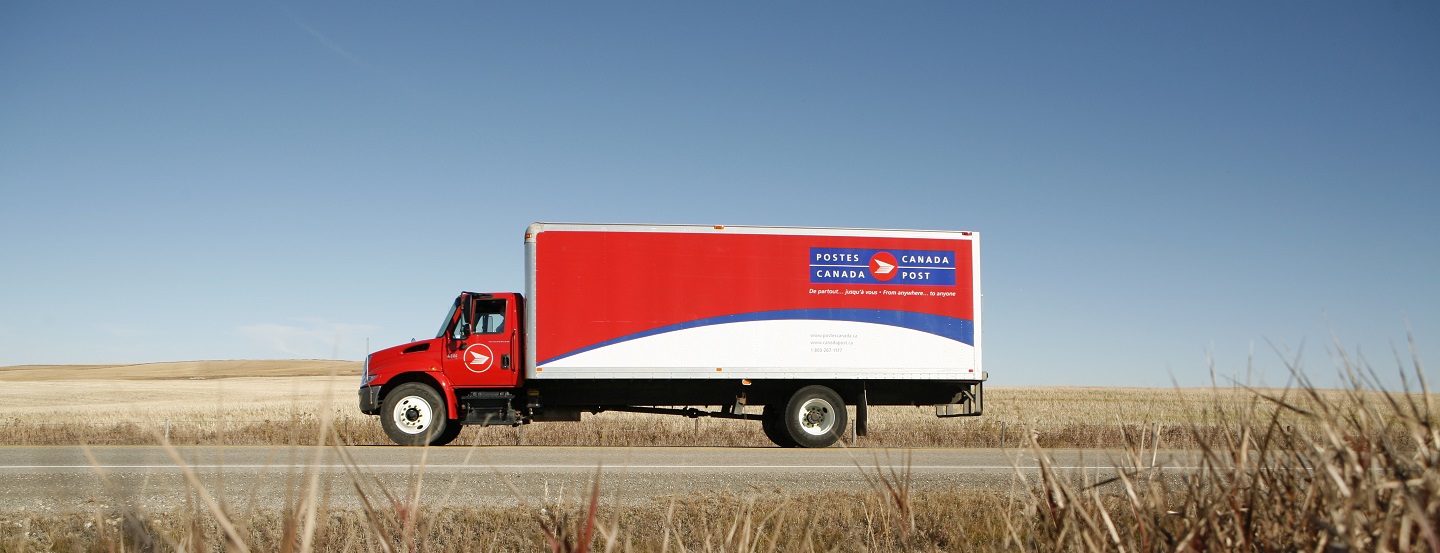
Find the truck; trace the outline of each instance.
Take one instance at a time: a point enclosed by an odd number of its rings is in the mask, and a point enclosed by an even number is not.
[[[829,447],[844,435],[854,410],[854,435],[865,436],[870,405],[934,405],[937,417],[980,416],[983,412],[983,386],[989,375],[982,369],[979,243],[978,232],[740,226],[534,223],[524,233],[524,292],[463,292],[453,301],[435,337],[373,352],[365,360],[359,392],[360,411],[377,417],[389,439],[407,446],[444,445],[456,439],[462,427],[581,420],[582,413],[632,412],[759,421],[766,436],[779,447]]]

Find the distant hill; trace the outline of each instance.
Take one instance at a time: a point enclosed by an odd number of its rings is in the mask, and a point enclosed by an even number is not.
[[[345,376],[358,376],[363,364],[357,361],[313,360],[230,360],[226,361],[196,361],[111,365],[27,365],[0,367],[0,381],[107,380],[145,380],[210,379],[244,377]]]

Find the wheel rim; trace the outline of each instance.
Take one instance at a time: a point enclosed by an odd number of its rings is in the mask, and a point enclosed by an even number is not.
[[[423,398],[419,396],[407,396],[402,398],[396,403],[392,413],[392,417],[398,429],[407,434],[418,434],[429,429],[433,420],[433,412],[429,403]]]
[[[837,419],[834,407],[829,402],[819,398],[813,398],[804,402],[798,411],[797,416],[800,428],[807,434],[814,436],[823,436],[829,434],[834,427]]]

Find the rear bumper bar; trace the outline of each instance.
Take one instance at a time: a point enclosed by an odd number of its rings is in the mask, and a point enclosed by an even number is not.
[[[983,381],[976,383],[971,387],[963,391],[954,398],[951,403],[936,405],[936,416],[943,418],[977,416],[982,415],[984,403]]]

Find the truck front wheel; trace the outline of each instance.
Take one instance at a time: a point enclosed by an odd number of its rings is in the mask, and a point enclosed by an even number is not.
[[[792,395],[785,408],[781,427],[796,446],[810,448],[820,448],[827,447],[835,443],[846,429],[847,415],[845,405],[839,395],[828,387],[817,385],[803,387]]]
[[[460,428],[458,421],[447,420],[445,403],[439,394],[432,387],[419,383],[406,383],[397,387],[386,396],[380,414],[382,425],[387,436],[398,444],[407,446],[444,445],[457,438]]]

